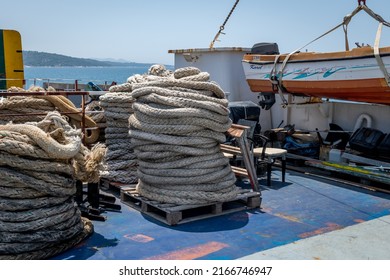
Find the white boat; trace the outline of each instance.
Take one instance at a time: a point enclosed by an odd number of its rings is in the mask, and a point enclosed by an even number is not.
[[[247,82],[252,92],[271,92],[278,93],[280,87],[283,92],[299,95],[355,101],[390,105],[390,87],[387,73],[390,69],[390,47],[380,48],[378,57],[374,54],[374,48],[367,46],[346,51],[325,53],[319,53],[309,52],[292,54],[291,56],[274,54],[270,55],[264,54],[249,54],[245,55],[242,62]]]

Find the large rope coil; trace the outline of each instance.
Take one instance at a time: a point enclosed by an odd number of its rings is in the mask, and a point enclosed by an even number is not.
[[[134,83],[141,83],[149,81],[153,81],[162,77],[170,76],[171,72],[161,65],[153,65],[149,70],[147,74],[136,74],[128,78],[126,83],[110,87],[110,92],[99,97],[99,105],[103,108],[106,121],[105,137],[105,141],[107,148],[105,159],[105,170],[101,173],[101,177],[114,182],[132,184],[138,182],[137,171],[138,162],[132,147],[131,138],[128,133],[129,127],[128,119],[133,112],[133,105],[135,101],[132,95],[132,88]]]
[[[38,95],[36,96],[12,96],[0,100],[0,124],[5,124],[12,120],[13,123],[38,122],[44,119],[47,113],[57,110],[64,113],[67,117],[68,122],[73,126],[81,129],[82,121],[83,121],[81,111],[66,97],[59,95]],[[86,114],[84,117],[84,125],[88,128],[94,128],[84,137],[86,144],[93,144],[97,142],[99,137],[99,130],[95,121]],[[32,86],[27,90],[20,88],[12,87],[7,90],[10,92],[51,92],[56,90],[52,87],[48,87],[47,90],[37,86]]]
[[[137,182],[136,169],[137,171],[137,162],[136,157],[131,146],[131,141],[128,132],[129,127],[128,120],[129,117],[133,112],[132,106],[134,101],[133,97],[129,94],[125,92],[109,92],[99,97],[100,104],[104,111],[106,121],[105,138],[107,149],[105,157],[105,168],[101,173],[101,177],[111,181],[130,184]]]
[[[139,80],[130,79],[127,84],[118,86],[131,90],[131,95],[136,101],[133,105],[134,112],[129,118],[131,142],[138,160],[138,172],[139,181],[137,188],[140,194],[150,199],[167,203],[184,204],[197,204],[233,200],[237,195],[237,188],[235,184],[235,176],[231,169],[229,161],[220,150],[219,145],[226,140],[225,133],[232,123],[229,117],[228,102],[222,89],[216,83],[209,81],[209,74],[192,67],[177,69],[174,73],[161,77],[150,75]]]
[[[41,121],[37,123],[14,124],[0,125],[0,175],[2,179],[0,183],[0,259],[41,259],[48,258],[74,246],[93,231],[92,225],[88,220],[81,217],[81,213],[74,201],[74,196],[76,192],[76,179],[85,182],[98,182],[101,165],[105,150],[104,146],[96,145],[92,150],[88,150],[81,142],[81,131],[72,128],[64,118],[57,112],[51,112]]]

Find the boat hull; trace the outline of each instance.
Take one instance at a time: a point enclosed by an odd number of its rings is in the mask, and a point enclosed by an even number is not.
[[[286,65],[283,71],[282,84],[287,92],[296,95],[302,95],[362,102],[385,104],[390,105],[390,88],[385,79],[371,48],[367,47],[346,52],[328,53],[305,53],[292,55]],[[274,66],[275,55],[244,55],[243,66],[247,82],[252,92],[277,92],[277,88],[270,81],[272,70]],[[381,57],[388,71],[390,70],[390,48],[380,48]],[[276,73],[278,73],[285,56],[281,56],[276,66]]]

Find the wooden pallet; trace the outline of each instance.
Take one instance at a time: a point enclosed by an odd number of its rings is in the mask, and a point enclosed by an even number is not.
[[[207,204],[195,205],[179,205],[163,203],[151,200],[148,199],[139,195],[135,187],[123,187],[121,190],[121,198],[122,202],[139,211],[153,218],[172,226],[173,225],[214,217],[244,210],[258,208],[261,204],[261,196],[260,192],[255,192],[251,190],[240,189],[240,192],[235,199],[225,202],[219,202]]]
[[[112,182],[106,179],[101,179],[100,181],[100,185],[106,190],[108,190],[118,195],[119,196],[122,188],[135,188],[136,184],[126,184],[118,182]]]

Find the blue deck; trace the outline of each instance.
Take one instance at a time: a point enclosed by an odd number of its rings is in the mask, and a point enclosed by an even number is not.
[[[133,260],[162,259],[191,260],[195,259],[208,260],[236,259],[251,254],[313,236],[343,228],[352,225],[390,214],[390,195],[349,186],[342,184],[312,178],[299,173],[291,172],[286,173],[286,183],[279,182],[279,171],[274,171],[272,187],[264,187],[265,181],[260,180],[262,191],[262,200],[261,209],[242,211],[174,226],[169,226],[123,204],[121,212],[107,212],[103,213],[107,218],[106,222],[94,221],[94,234],[77,246],[57,256],[52,259],[97,260]]]

